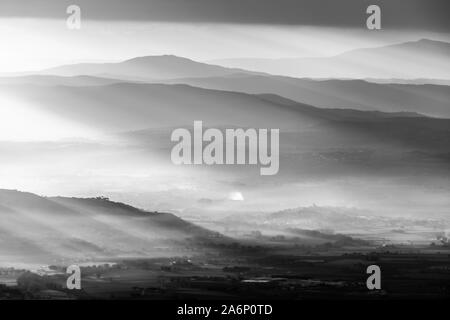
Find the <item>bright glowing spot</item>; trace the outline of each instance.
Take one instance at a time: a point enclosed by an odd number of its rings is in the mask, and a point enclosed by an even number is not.
[[[238,192],[237,191],[230,193],[230,194],[228,198],[229,200],[236,201],[244,201],[244,198],[241,192]]]

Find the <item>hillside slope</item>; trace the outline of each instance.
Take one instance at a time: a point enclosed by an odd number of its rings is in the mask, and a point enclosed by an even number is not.
[[[16,262],[27,263],[49,263],[63,260],[91,260],[131,257],[151,257],[185,255],[186,250],[204,250],[202,243],[215,240],[219,235],[196,226],[168,213],[146,212],[124,204],[110,201],[104,198],[83,199],[77,198],[47,198],[28,193],[11,190],[0,190],[0,237],[1,241],[0,256],[0,263]]]

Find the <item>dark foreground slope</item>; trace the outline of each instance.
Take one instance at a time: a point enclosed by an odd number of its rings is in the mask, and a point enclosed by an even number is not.
[[[1,218],[0,231],[1,246],[0,251],[0,263],[20,263],[47,264],[65,261],[81,261],[127,257],[183,256],[188,250],[192,251],[205,249],[204,244],[211,243],[220,236],[185,221],[169,213],[146,212],[124,204],[110,201],[105,198],[86,199],[72,198],[47,198],[28,193],[9,190],[0,190],[0,214]]]

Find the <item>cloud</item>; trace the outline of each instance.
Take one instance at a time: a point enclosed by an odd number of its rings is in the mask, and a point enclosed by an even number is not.
[[[392,29],[412,29],[442,31],[450,31],[450,26],[447,15],[450,10],[450,2],[446,0],[425,1],[421,0],[339,0],[229,0],[130,0],[126,1],[116,0],[79,0],[75,2],[82,8],[82,17],[86,19],[101,20],[124,20],[186,22],[246,23],[253,24],[282,24],[345,27],[365,27],[365,12],[368,5],[377,4],[382,8],[383,28]],[[65,18],[67,6],[73,4],[73,0],[31,0],[27,1],[3,0],[0,6],[0,16],[7,17],[20,17]]]

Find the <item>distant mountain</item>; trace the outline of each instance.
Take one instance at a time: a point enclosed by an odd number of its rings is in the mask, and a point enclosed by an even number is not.
[[[203,89],[185,85],[118,83],[113,85],[80,87],[66,86],[12,85],[0,85],[0,93],[15,101],[20,101],[23,105],[32,106],[34,111],[41,111],[45,114],[49,114],[94,128],[98,131],[106,133],[164,127],[192,126],[194,120],[203,120],[205,125],[250,127],[263,128],[273,127],[294,129],[303,125],[308,126],[315,122],[306,114],[302,114],[288,106],[278,105],[259,96],[242,93]]]
[[[437,85],[450,86],[450,79],[446,80],[446,79],[421,78],[413,79],[401,79],[397,78],[385,79],[370,78],[366,78],[365,81],[373,83],[380,83],[384,84],[388,83],[397,84],[411,84],[415,85],[432,84]]]
[[[399,78],[404,79],[427,78],[450,79],[450,43],[425,39],[382,47],[354,50],[332,57],[316,58],[257,59],[237,59],[215,60],[210,62],[223,66],[239,68],[279,75],[298,77],[327,78]]]
[[[244,72],[243,70],[226,68],[219,66],[196,62],[192,60],[171,55],[165,55],[161,56],[148,56],[135,58],[121,62],[115,63],[86,63],[62,66],[45,70],[41,74],[65,76],[75,76],[84,75],[140,81],[145,80],[155,80],[185,77],[199,77],[222,76],[238,72]]]
[[[421,85],[411,84],[372,83],[362,80],[339,80],[335,79],[325,80],[302,79],[279,76],[235,74],[229,76],[201,78],[185,78],[165,81],[171,83],[183,83],[203,88],[232,91],[243,92],[254,94],[270,93],[275,94],[310,105],[323,108],[347,108],[371,111],[375,110],[387,112],[413,112],[436,117],[450,118],[450,86],[425,84]]]
[[[378,79],[360,80],[347,80],[333,79],[327,80],[301,79],[281,76],[259,75],[238,73],[225,76],[182,78],[165,80],[145,81],[144,83],[186,84],[200,88],[258,94],[270,93],[279,95],[300,102],[322,108],[334,108],[389,112],[416,113],[436,117],[450,118],[450,109],[447,104],[450,99],[450,87],[440,80],[441,85],[427,83],[426,79],[406,80],[393,79],[383,80]],[[88,76],[76,76],[28,75],[30,76],[10,77],[0,78],[0,85],[7,85],[32,84],[42,86],[69,86],[78,87],[101,86],[131,82],[126,80]],[[133,83],[142,84],[142,81],[131,81]]]
[[[92,128],[101,133],[107,133],[169,127],[192,127],[194,120],[202,120],[205,126],[231,127],[278,128],[283,132],[316,132],[317,136],[330,134],[329,130],[338,131],[331,135],[348,146],[354,143],[356,131],[363,135],[357,138],[367,144],[369,138],[379,140],[386,144],[402,142],[426,148],[433,146],[443,147],[448,141],[449,120],[425,118],[415,113],[395,113],[367,112],[349,109],[323,109],[301,103],[273,94],[254,95],[243,93],[196,88],[186,85],[119,83],[105,86],[75,87],[61,86],[57,87],[32,85],[0,85],[0,93],[21,101],[25,105],[33,106],[33,110],[55,115],[60,119],[69,119],[73,122],[82,124],[87,128]]]
[[[426,79],[405,80],[391,79],[346,80],[342,79],[319,80],[304,78],[296,78],[263,74],[234,73],[229,75],[210,77],[194,77],[160,80],[135,81],[91,76],[74,76],[32,75],[0,78],[0,85],[7,85],[32,84],[42,86],[69,86],[78,87],[101,86],[124,83],[134,83],[138,84],[149,83],[185,84],[201,88],[257,94],[276,94],[300,102],[322,108],[340,108],[372,111],[421,113],[428,116],[450,118],[450,109],[448,103],[450,99],[450,88],[445,81],[433,80],[441,85],[428,84]]]
[[[56,197],[52,198],[41,197],[34,194],[0,189],[0,244],[0,262],[43,263],[51,263],[64,259],[69,260],[104,259],[122,257],[151,257],[185,255],[184,251],[190,246],[189,250],[203,250],[202,242],[214,241],[217,234],[196,226],[168,213],[147,212],[121,203],[113,202],[105,198],[95,198],[89,199]]]

